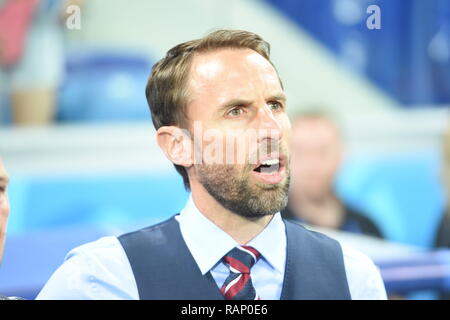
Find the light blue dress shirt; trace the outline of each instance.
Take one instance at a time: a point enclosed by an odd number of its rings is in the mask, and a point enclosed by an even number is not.
[[[227,253],[235,247],[241,245],[232,238],[201,213],[199,212],[191,198],[190,198],[185,208],[177,218],[179,222],[182,235],[202,274],[204,275],[211,270],[211,274],[220,289],[229,274],[229,269],[221,260]],[[284,269],[286,257],[286,245],[285,226],[281,218],[280,213],[276,213],[264,230],[260,233],[246,245],[252,246],[261,253],[261,257],[251,269],[251,274],[252,282],[257,292],[261,299],[280,299],[284,273]]]
[[[55,271],[36,299],[140,299],[131,267],[122,246],[116,237],[105,237],[78,247],[69,252],[63,264]],[[222,257],[237,245],[236,241],[207,218],[199,211],[190,197],[185,207],[177,217],[182,235],[201,272],[205,275],[209,270],[220,289],[229,273],[228,267],[221,262]],[[286,256],[286,239],[285,226],[278,212],[263,231],[247,244],[258,250],[262,256],[251,270],[252,281],[257,292],[261,299],[279,299],[281,294]],[[342,245],[347,278],[352,299],[387,299],[384,287],[379,271],[370,259],[361,253]]]

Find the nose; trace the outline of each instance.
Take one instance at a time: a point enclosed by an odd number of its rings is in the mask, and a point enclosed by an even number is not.
[[[267,103],[265,103],[262,107],[258,109],[257,119],[257,123],[258,137],[260,141],[264,139],[272,139],[277,141],[281,139],[283,134],[282,126],[280,120]]]

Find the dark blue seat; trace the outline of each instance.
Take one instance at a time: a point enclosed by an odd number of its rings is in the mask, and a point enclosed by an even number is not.
[[[148,58],[142,54],[125,52],[109,51],[96,51],[92,52],[78,52],[69,54],[67,58],[66,78],[59,93],[58,121],[79,121],[88,122],[150,120],[150,114],[145,96],[145,88],[151,68],[151,64]]]
[[[445,204],[445,198],[440,173],[441,163],[439,153],[430,152],[422,152],[418,151],[386,156],[368,156],[355,158],[345,165],[339,177],[337,185],[339,192],[348,202],[368,215],[378,224],[386,237],[390,240],[427,248],[433,245],[436,229],[444,210]]]

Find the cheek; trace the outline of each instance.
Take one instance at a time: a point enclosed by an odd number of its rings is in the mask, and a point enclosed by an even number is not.
[[[284,134],[285,135],[289,136],[289,139],[292,135],[292,128],[290,120],[287,114],[283,114],[281,119],[280,120],[281,128]]]
[[[7,225],[8,215],[4,213],[4,209],[3,212],[1,212],[0,213],[0,241],[5,238],[6,234]],[[0,211],[3,211],[2,210],[1,208]],[[0,244],[1,246],[1,242]]]
[[[291,121],[290,120],[287,114],[285,114],[283,120],[283,128],[291,133],[292,129]]]
[[[6,221],[9,215],[10,210],[9,203],[8,199],[6,195],[2,195],[4,196],[0,196],[0,222],[2,226]]]

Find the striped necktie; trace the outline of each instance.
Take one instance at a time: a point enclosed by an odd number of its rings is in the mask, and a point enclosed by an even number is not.
[[[223,261],[229,268],[230,272],[221,289],[222,293],[227,300],[258,300],[260,299],[253,286],[250,274],[251,267],[257,262],[260,257],[260,253],[252,247],[248,246],[238,246],[233,249],[227,254],[224,256]]]

